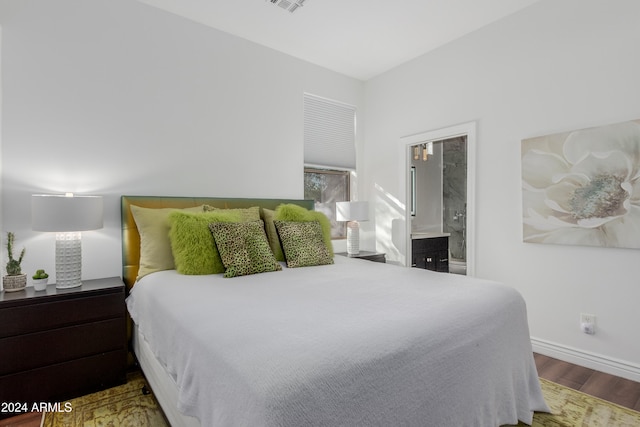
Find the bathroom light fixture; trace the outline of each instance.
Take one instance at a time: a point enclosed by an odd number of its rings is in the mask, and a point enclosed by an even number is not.
[[[359,254],[359,225],[358,221],[367,221],[369,218],[368,212],[369,214],[368,202],[360,201],[354,201],[350,202],[336,202],[336,221],[347,221],[347,253],[350,255],[355,255]]]
[[[37,231],[56,232],[56,250],[55,254],[56,272],[56,288],[72,288],[81,286],[81,268],[82,264],[81,249],[81,231],[93,230],[103,228],[103,201],[101,196],[74,196],[72,192],[64,195],[32,195],[32,229]]]
[[[422,159],[422,161],[427,161],[432,154],[433,156],[433,142],[424,143],[417,145],[413,146],[413,159],[417,161],[418,160]]]
[[[291,13],[292,13],[302,6],[306,0],[264,0],[276,5],[277,5],[283,9],[287,10]]]
[[[433,142],[429,142],[422,145],[422,160],[427,162],[429,155],[433,155]]]

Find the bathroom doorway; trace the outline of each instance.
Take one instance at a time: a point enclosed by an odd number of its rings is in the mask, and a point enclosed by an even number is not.
[[[412,146],[411,166],[413,176],[411,182],[411,239],[439,239],[438,244],[434,240],[420,242],[422,246],[432,244],[440,245],[445,244],[447,249],[444,256],[437,256],[438,270],[457,274],[466,275],[466,225],[467,197],[466,193],[467,163],[466,135],[438,141],[432,141]]]
[[[474,275],[474,244],[475,232],[474,227],[475,197],[475,122],[454,126],[454,127],[427,132],[402,138],[401,143],[405,167],[404,182],[406,198],[406,250],[405,265],[411,266],[412,238],[440,238],[444,236],[448,237],[448,260],[450,273]]]

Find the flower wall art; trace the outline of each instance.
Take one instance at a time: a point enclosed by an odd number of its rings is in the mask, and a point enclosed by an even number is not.
[[[523,199],[523,238],[525,242],[629,248],[640,248],[640,119],[616,124],[532,138],[523,140],[521,148]]]

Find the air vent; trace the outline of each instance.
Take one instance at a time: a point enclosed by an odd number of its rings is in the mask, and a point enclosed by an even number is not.
[[[302,6],[305,1],[306,0],[267,0],[265,1],[270,1],[271,3],[276,5],[292,13],[300,7]]]

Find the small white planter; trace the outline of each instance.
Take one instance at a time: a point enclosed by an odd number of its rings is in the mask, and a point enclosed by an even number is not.
[[[43,278],[45,279],[32,279],[35,291],[45,291],[48,283],[48,278]]]

